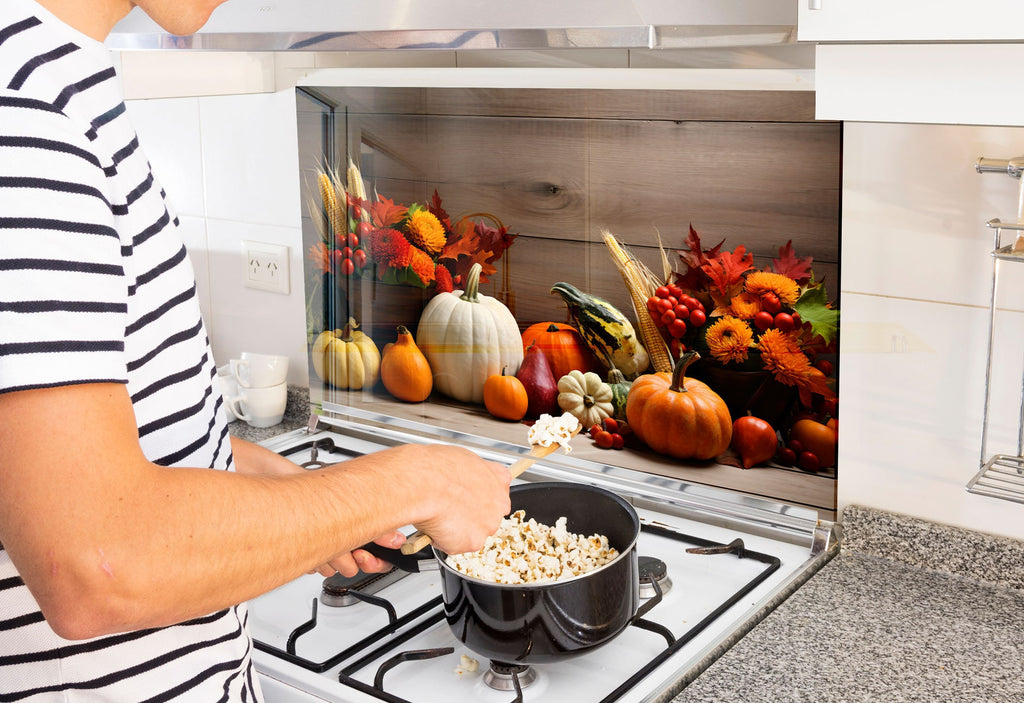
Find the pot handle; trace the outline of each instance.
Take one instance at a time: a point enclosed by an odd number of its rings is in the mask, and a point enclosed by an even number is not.
[[[439,570],[439,565],[429,544],[418,551],[407,555],[399,549],[390,549],[371,542],[358,548],[364,550],[404,571],[412,573],[419,573],[423,571]]]
[[[649,581],[653,587],[655,594],[638,607],[637,611],[630,620],[628,624],[633,624],[644,616],[655,606],[661,602],[663,595],[660,587],[655,578],[649,576]]]

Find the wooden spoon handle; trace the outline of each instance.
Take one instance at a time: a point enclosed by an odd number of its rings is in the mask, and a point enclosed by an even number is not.
[[[549,446],[533,445],[528,455],[519,459],[509,466],[509,470],[513,479],[519,476],[538,460],[547,456],[554,452],[561,445],[553,444]],[[403,554],[412,554],[419,551],[431,543],[430,536],[420,531],[416,531],[408,537],[406,542],[399,548]]]

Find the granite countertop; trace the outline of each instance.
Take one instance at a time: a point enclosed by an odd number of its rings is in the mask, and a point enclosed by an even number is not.
[[[843,539],[840,553],[671,701],[675,703],[749,701],[943,701],[1024,701],[1024,543],[851,505],[842,513]]]
[[[286,410],[281,423],[265,428],[258,428],[252,427],[242,420],[235,420],[229,423],[229,431],[231,435],[257,443],[261,442],[286,432],[306,426],[310,416],[309,397],[308,388],[297,386],[289,385]]]

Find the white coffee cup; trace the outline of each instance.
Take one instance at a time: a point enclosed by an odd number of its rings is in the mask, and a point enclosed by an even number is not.
[[[258,428],[270,427],[281,422],[286,409],[287,399],[287,384],[282,383],[277,385],[264,388],[243,388],[238,395],[226,399],[227,408],[237,417],[243,420],[253,427]]]
[[[239,386],[243,388],[266,388],[279,385],[286,381],[288,366],[288,357],[280,355],[261,354],[249,352],[242,352],[239,359],[230,360],[231,370],[237,381]]]
[[[239,389],[237,381],[231,370],[230,363],[217,368],[217,381],[221,394],[224,399],[223,407],[229,423],[237,419],[233,412],[225,401],[229,398],[238,395]]]

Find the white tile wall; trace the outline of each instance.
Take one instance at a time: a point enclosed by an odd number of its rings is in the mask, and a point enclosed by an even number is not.
[[[290,89],[278,92],[195,98],[191,97],[128,101],[129,111],[155,171],[180,217],[183,236],[195,271],[202,309],[218,365],[245,351],[284,354],[290,357],[288,382],[301,385],[308,384],[306,350],[300,214],[294,92]],[[243,239],[289,246],[291,287],[289,296],[246,288],[242,279]]]
[[[1024,507],[1010,502],[966,493],[965,485],[979,468],[992,268],[992,233],[983,224],[991,218],[1016,219],[1018,183],[1006,175],[977,175],[972,164],[979,156],[1008,157],[1024,152],[1024,130],[1017,128],[849,123],[845,124],[842,253],[839,505],[862,504],[1003,535],[1024,539]],[[1008,309],[999,315],[990,446],[1014,453],[1024,344],[1024,295],[1024,262],[1018,272],[1004,265],[997,300]]]

